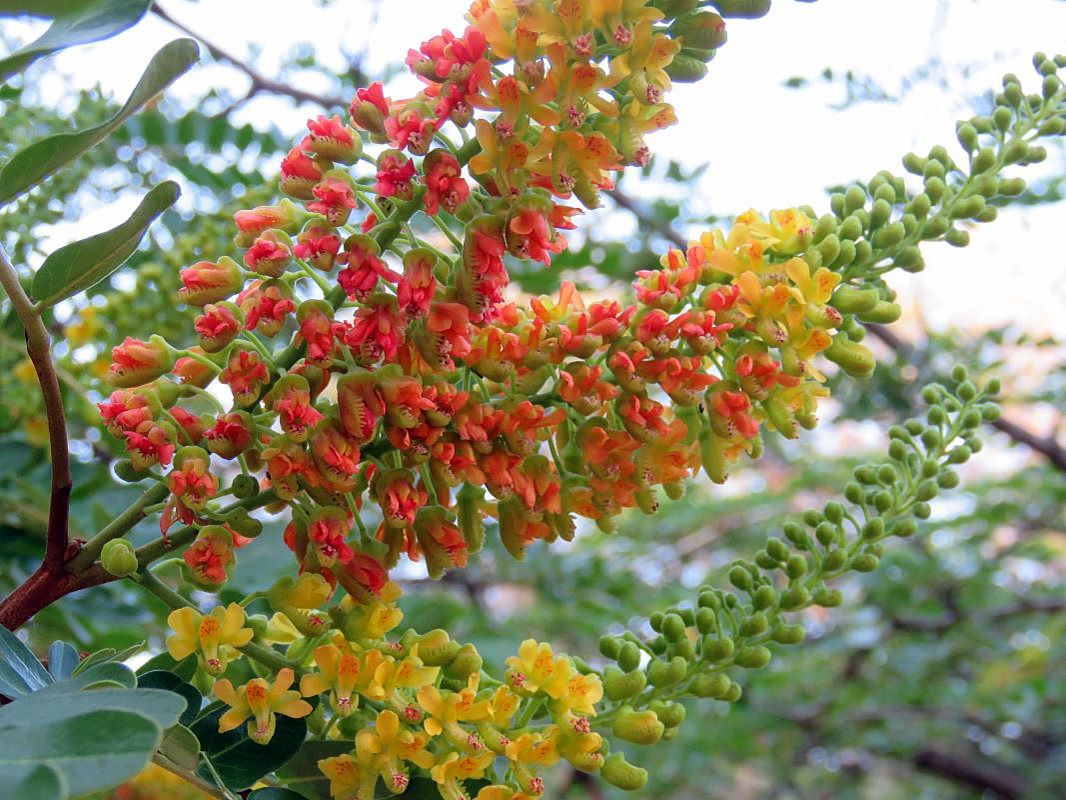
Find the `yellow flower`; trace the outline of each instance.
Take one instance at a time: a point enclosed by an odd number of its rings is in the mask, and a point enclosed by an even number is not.
[[[397,713],[390,710],[383,710],[378,714],[374,728],[366,727],[357,733],[355,741],[359,761],[366,764],[379,773],[391,792],[404,792],[409,780],[400,763],[405,761],[413,763],[423,769],[430,769],[435,763],[434,756],[425,749],[427,737],[401,726]]]
[[[245,613],[240,605],[232,602],[228,607],[216,606],[206,617],[190,607],[173,610],[167,619],[168,625],[175,631],[175,635],[168,637],[166,643],[169,653],[175,660],[180,661],[196,652],[206,672],[213,676],[221,675],[227,664],[236,654],[235,649],[247,644],[253,637],[253,629],[244,627]]]
[[[422,687],[416,694],[418,702],[428,715],[423,724],[426,731],[433,737],[443,733],[454,745],[463,749],[476,749],[478,743],[475,735],[460,728],[458,722],[473,722],[489,718],[489,704],[487,700],[477,701],[476,697],[479,681],[479,674],[475,673],[470,675],[467,687],[460,692],[440,691],[437,687],[429,685]]]
[[[357,604],[348,594],[342,602],[342,608],[348,613],[344,625],[344,630],[347,637],[354,640],[364,639],[379,640],[401,623],[404,613],[395,605],[402,592],[398,585],[390,581],[382,589],[377,599],[366,605]]]
[[[506,748],[506,755],[508,759],[519,764],[549,766],[558,762],[560,757],[557,746],[557,740],[558,732],[554,725],[541,732],[531,733],[524,733],[512,741]]]
[[[495,756],[491,751],[481,750],[474,754],[462,755],[455,752],[449,753],[430,770],[431,777],[437,784],[456,786],[458,781],[483,777],[484,771],[493,760]]]
[[[825,267],[820,267],[812,276],[809,265],[801,258],[791,258],[784,266],[785,272],[795,286],[794,294],[798,294],[798,302],[821,306],[828,302],[835,288],[841,279],[841,275],[830,270]]]
[[[324,632],[328,626],[328,619],[321,613],[309,613],[319,608],[328,601],[333,592],[333,587],[318,573],[304,573],[295,579],[290,576],[283,577],[267,592],[267,599],[274,609],[288,617],[293,626],[302,634],[308,636],[315,636]]]
[[[611,75],[620,80],[630,76],[635,96],[646,104],[654,105],[661,91],[671,88],[671,81],[665,70],[681,48],[681,44],[662,33],[656,32],[651,20],[645,20],[634,26],[632,42],[629,49],[611,60]]]
[[[214,694],[232,708],[219,718],[219,732],[223,733],[232,730],[251,717],[247,727],[249,738],[260,744],[266,745],[273,736],[276,726],[276,713],[296,719],[310,715],[312,706],[300,698],[300,692],[288,688],[295,682],[292,668],[282,668],[272,685],[262,678],[252,679],[236,690],[228,679],[218,680],[214,686]]]
[[[328,690],[330,706],[340,717],[347,717],[357,708],[359,699],[357,689],[364,668],[359,656],[346,646],[340,647],[334,644],[318,646],[314,651],[314,659],[320,671],[302,676],[300,687],[301,692],[305,697],[320,694]]]
[[[509,727],[509,722],[516,712],[520,702],[519,696],[515,694],[506,686],[501,686],[496,691],[489,702],[489,708],[490,718],[494,725],[504,728]]]
[[[527,639],[520,645],[518,657],[508,657],[506,661],[510,668],[508,675],[511,684],[518,689],[531,693],[543,691],[554,699],[558,699],[564,695],[573,670],[570,660],[565,657],[554,657],[550,644],[537,642],[533,639]]]
[[[592,715],[596,714],[595,704],[603,698],[603,688],[600,679],[594,675],[584,675],[576,672],[569,679],[566,693],[558,699],[555,705],[560,712],[574,711],[585,714]]]
[[[376,681],[388,692],[398,688],[418,689],[434,682],[440,670],[439,667],[425,666],[418,656],[418,647],[416,643],[407,657],[400,661],[386,661],[377,668],[375,676]]]
[[[476,800],[535,800],[536,796],[525,792],[517,791],[509,786],[496,784],[494,785],[482,787],[476,797]]]
[[[268,621],[266,632],[260,637],[271,644],[291,644],[305,637],[294,625],[289,617],[277,611]]]
[[[356,800],[361,797],[373,797],[377,774],[362,767],[352,755],[344,754],[339,756],[318,760],[317,767],[330,780],[330,795],[335,800]]]

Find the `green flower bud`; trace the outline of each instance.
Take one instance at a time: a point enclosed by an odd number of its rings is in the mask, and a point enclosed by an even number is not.
[[[842,569],[847,562],[847,552],[842,549],[837,549],[830,552],[823,561],[823,569],[827,572],[836,572]]]
[[[823,587],[814,594],[813,602],[817,605],[827,608],[837,607],[841,605],[843,601],[843,596],[840,590]]]
[[[643,691],[647,682],[646,673],[640,670],[624,671],[612,665],[605,667],[603,684],[605,694],[609,699],[615,701],[630,698]]]
[[[758,610],[762,611],[770,608],[777,603],[778,594],[775,588],[769,585],[764,585],[759,588],[752,597],[753,606]]]
[[[686,627],[681,617],[678,614],[672,613],[665,616],[662,623],[661,631],[666,639],[671,642],[677,641],[685,637]]]
[[[732,638],[728,637],[704,637],[701,646],[701,653],[705,659],[712,662],[721,661],[729,658],[733,655],[735,648]]]
[[[621,649],[617,661],[620,668],[624,671],[628,672],[637,669],[640,664],[640,649],[634,642],[626,642]]]
[[[781,609],[786,611],[797,610],[806,607],[810,601],[810,593],[802,584],[797,584],[790,587],[781,595],[780,604]]]
[[[897,537],[904,538],[914,535],[917,531],[917,523],[912,519],[906,518],[897,521],[893,523],[889,530],[889,535]]]
[[[852,185],[845,191],[844,202],[844,206],[846,213],[850,214],[856,210],[864,207],[867,200],[867,194],[859,185]]]
[[[800,578],[806,573],[808,566],[807,559],[799,554],[795,554],[789,558],[785,568],[786,574],[791,580],[796,580]]]
[[[824,352],[825,356],[843,369],[846,373],[855,377],[869,377],[873,372],[876,362],[871,351],[863,345],[851,341],[845,336],[839,334],[834,337],[830,346]]]
[[[434,629],[420,636],[413,637],[413,642],[418,644],[418,656],[426,666],[445,666],[451,663],[457,656],[461,648],[460,644],[452,640],[447,632],[441,629]]]
[[[741,18],[752,19],[762,17],[770,10],[772,0],[714,0],[713,4],[725,18]]]
[[[873,310],[880,300],[879,292],[875,289],[860,290],[846,285],[841,285],[834,294],[831,301],[833,306],[843,313],[850,314]]]
[[[667,729],[679,727],[683,723],[686,716],[686,709],[681,703],[662,701],[657,700],[651,703],[648,707],[652,710]]]
[[[721,699],[725,702],[731,703],[735,703],[739,701],[742,695],[742,688],[737,682],[731,682],[729,689]]]
[[[865,573],[874,571],[878,567],[879,559],[875,555],[867,553],[857,556],[852,560],[851,565],[854,570]]]
[[[864,229],[862,222],[856,215],[848,215],[844,220],[838,229],[837,234],[841,240],[853,241],[862,236]],[[856,189],[858,187],[851,187]]]
[[[671,62],[664,69],[672,80],[681,83],[693,83],[697,82],[706,76],[709,70],[702,59],[683,51],[676,54]]]
[[[658,660],[654,660],[649,663],[646,671],[649,683],[654,686],[661,687],[673,685],[684,677],[684,670],[679,677],[673,666],[673,660],[669,662]]]
[[[770,650],[762,646],[755,646],[741,649],[736,655],[734,660],[737,665],[743,668],[752,669],[761,669],[768,665],[772,657]]]
[[[116,577],[122,578],[136,573],[139,563],[133,546],[127,539],[119,538],[107,542],[102,549],[100,558],[101,564],[105,571]]]
[[[722,46],[727,40],[726,26],[722,18],[718,14],[706,11],[686,15],[677,20],[671,28],[670,34],[674,37],[683,37],[683,43],[686,48],[695,48],[707,50],[715,50]]]
[[[960,478],[957,472],[945,469],[937,478],[937,484],[940,488],[947,489],[952,489],[957,487],[960,482]]]
[[[732,682],[726,675],[719,673],[714,674],[703,674],[696,677],[690,685],[689,690],[696,697],[705,698],[722,699],[729,691]]]
[[[755,637],[765,632],[769,627],[768,621],[765,615],[761,613],[756,613],[745,619],[741,626],[741,635],[747,637]]]
[[[616,659],[621,649],[621,643],[615,636],[604,635],[599,640],[599,651],[605,658]]]
[[[875,233],[872,238],[872,244],[874,248],[881,250],[893,248],[902,242],[907,234],[904,224],[900,220],[887,225],[883,228]]]
[[[970,122],[962,122],[957,127],[956,131],[958,140],[961,146],[969,153],[975,150],[978,145],[978,134],[976,129]]]
[[[636,744],[649,745],[656,743],[662,736],[665,727],[652,710],[636,711],[629,705],[625,705],[618,711],[613,723],[612,730],[616,737]]]
[[[484,661],[473,644],[466,644],[461,647],[453,660],[444,669],[445,676],[465,683],[470,675],[480,672]]]
[[[714,632],[717,628],[717,618],[715,612],[709,608],[700,608],[696,615],[695,621],[697,630],[702,634],[708,634]]]
[[[802,625],[796,624],[779,624],[772,632],[771,637],[774,641],[780,644],[797,644],[803,641],[806,635],[806,630]]]
[[[148,477],[149,473],[147,470],[137,470],[129,459],[122,459],[115,462],[114,469],[115,475],[121,480],[128,483],[133,483],[141,481]]]
[[[748,591],[752,586],[752,577],[749,571],[740,565],[736,565],[729,571],[729,580],[733,586],[742,591]]]
[[[234,479],[231,485],[231,493],[238,499],[248,499],[257,495],[259,490],[259,482],[254,476],[243,473],[239,473]]]
[[[626,761],[624,755],[618,751],[607,756],[599,773],[605,781],[614,786],[625,791],[636,791],[641,789],[646,785],[648,778],[647,770],[633,765]]]
[[[831,264],[832,268],[839,269],[849,264],[855,259],[856,253],[855,245],[853,241],[845,240],[840,241],[840,252],[836,259]]]
[[[912,510],[915,517],[922,519],[928,519],[931,514],[931,508],[929,504],[925,502],[919,502],[914,505]]]
[[[874,517],[866,522],[862,529],[862,536],[867,539],[878,539],[884,536],[885,531],[884,520],[880,517]]]
[[[717,594],[712,590],[704,590],[699,594],[697,603],[700,608],[708,608],[716,611],[720,606],[720,601]]]

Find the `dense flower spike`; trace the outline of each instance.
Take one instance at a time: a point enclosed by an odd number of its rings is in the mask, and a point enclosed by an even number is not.
[[[281,190],[293,199],[236,214],[238,258],[199,262],[183,271],[179,300],[203,309],[194,323],[199,345],[178,351],[156,337],[115,347],[109,380],[120,390],[98,406],[109,430],[126,440],[134,470],[169,467],[164,530],[177,518],[197,533],[182,558],[199,589],[221,590],[242,540],[263,527],[247,510],[262,507],[281,515],[299,573],[265,593],[275,618],[257,622],[255,644],[240,607],[174,611],[168,648],[176,659],[197,652],[206,675],[219,677],[237,647],[288,644],[292,666],[313,669],[300,677],[304,696],[328,695],[311,720],[318,734],[351,744],[350,752],[319,762],[337,800],[402,792],[417,769],[449,800],[471,797],[463,782],[487,777],[482,800],[533,798],[544,792],[537,770],[563,759],[625,788],[638,788],[641,772],[608,749],[594,726],[632,742],[650,744],[680,725],[684,710],[658,701],[683,682],[702,695],[735,701],[740,691],[724,676],[689,674],[696,652],[714,661],[704,630],[681,614],[645,675],[636,643],[608,647],[620,668],[602,675],[530,638],[510,660],[503,685],[484,676],[479,654],[439,631],[388,638],[402,618],[390,572],[403,557],[422,563],[432,578],[462,566],[481,549],[490,517],[508,553],[522,559],[536,542],[574,538],[582,517],[607,533],[627,508],[654,514],[662,492],[674,499],[700,470],[719,483],[740,457],[758,458],[768,432],[791,438],[816,424],[818,402],[828,394],[821,356],[853,375],[870,374],[874,358],[862,344],[862,321],[889,321],[899,310],[883,281],[846,270],[859,254],[871,214],[817,220],[809,208],[743,213],[729,229],[709,231],[639,272],[629,298],[587,303],[569,282],[554,296],[520,301],[507,293],[509,261],[553,262],[582,208],[593,209],[624,167],[649,163],[646,135],[675,121],[665,97],[673,81],[697,77],[725,37],[722,18],[691,3],[632,0],[474,0],[465,31],[446,31],[410,51],[407,64],[425,87],[411,99],[391,100],[379,83],[357,91],[349,122],[319,115],[281,165]],[[229,731],[247,720],[253,741],[270,741],[277,715],[309,716],[288,667],[239,687],[219,680],[215,695],[231,706],[220,726]],[[208,451],[240,475],[222,492]],[[740,667],[766,664],[761,643],[736,654]],[[892,225],[872,233],[872,241],[900,244]],[[409,221],[418,213],[435,234],[419,239]],[[230,408],[207,386],[216,379],[230,390]],[[843,216],[866,201],[833,199]],[[321,612],[338,585],[344,599]],[[870,195],[897,191],[885,180]],[[738,589],[756,580],[737,572]],[[492,764],[507,763],[506,781]]]

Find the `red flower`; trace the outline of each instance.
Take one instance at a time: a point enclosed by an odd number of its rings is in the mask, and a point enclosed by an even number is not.
[[[107,380],[116,387],[129,388],[146,384],[169,371],[174,363],[168,347],[160,337],[154,337],[147,342],[130,337],[126,337],[122,344],[113,348],[111,362]]]
[[[239,335],[241,328],[241,322],[233,310],[240,311],[230,304],[224,304],[218,305],[208,304],[201,315],[194,320],[194,327],[199,336],[199,343],[204,352],[215,353],[222,350]]]
[[[286,239],[281,242],[278,231],[268,230],[258,237],[244,256],[244,262],[251,270],[270,277],[281,277],[292,257],[292,252],[287,243],[288,237],[284,234],[279,234]]]
[[[282,161],[280,169],[281,173],[280,188],[283,193],[302,200],[312,200],[314,186],[322,179],[323,171],[321,164],[304,152],[310,139],[305,139],[301,145],[293,148]]]
[[[378,157],[375,190],[377,194],[383,197],[389,197],[396,196],[404,200],[410,199],[413,195],[413,186],[412,181],[415,174],[415,164],[399,150],[385,150]]]
[[[266,282],[255,280],[238,296],[237,302],[245,316],[245,329],[250,330],[256,329],[265,336],[272,337],[278,334],[284,325],[288,314],[295,310],[295,305],[291,297],[291,290],[286,284],[271,280]]]
[[[401,276],[390,268],[379,256],[379,248],[374,240],[363,234],[356,234],[348,238],[344,251],[338,257],[337,261],[347,266],[337,274],[338,281],[351,299],[364,299],[376,286],[380,277],[391,284],[397,282]]]
[[[144,470],[157,464],[164,467],[170,464],[176,448],[174,442],[176,437],[174,429],[169,423],[146,420],[138,425],[134,430],[125,431],[123,435],[126,440],[126,446],[135,469]]]
[[[425,159],[423,166],[427,190],[424,198],[426,213],[432,215],[437,214],[441,205],[450,213],[454,214],[458,208],[468,199],[470,188],[462,176],[461,168],[456,158],[445,150],[434,150]]]
[[[327,176],[313,187],[312,194],[316,199],[306,205],[309,211],[323,215],[328,223],[335,226],[343,225],[348,221],[352,209],[356,208],[358,204],[352,187],[343,179],[331,176]]]
[[[330,272],[334,265],[336,256],[341,247],[342,240],[332,227],[319,223],[310,223],[297,237],[297,243],[293,249],[294,255],[298,258],[308,261],[310,265],[324,272]]]
[[[235,404],[242,407],[254,404],[259,398],[262,388],[269,380],[270,376],[268,368],[257,352],[244,349],[231,353],[227,367],[219,376],[220,381],[228,386],[233,394]]]
[[[308,528],[309,543],[313,546],[321,566],[331,568],[337,563],[346,564],[352,560],[354,553],[345,540],[350,532],[347,517],[347,513],[336,507],[329,507],[316,513]]]

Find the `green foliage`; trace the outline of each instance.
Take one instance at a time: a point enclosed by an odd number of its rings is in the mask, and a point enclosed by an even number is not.
[[[27,191],[111,135],[130,117],[182,75],[199,59],[199,48],[192,39],[178,39],[165,46],[155,55],[128,99],[115,115],[97,126],[72,133],[59,134],[37,141],[20,151],[6,163],[0,173],[0,206]]]
[[[0,81],[6,80],[35,61],[65,48],[97,41],[111,37],[132,26],[144,16],[151,4],[150,0],[72,0],[65,4],[54,8],[55,14],[52,24],[40,38],[0,60]],[[11,10],[20,11],[34,10],[20,4]]]
[[[34,277],[32,295],[42,305],[52,305],[92,286],[105,278],[124,263],[134,252],[149,226],[162,212],[176,201],[180,193],[178,184],[168,181],[152,189],[127,221],[110,230],[83,240],[66,245],[50,254]]]
[[[268,744],[264,745],[257,744],[248,736],[245,726],[223,733],[219,733],[219,719],[226,709],[216,708],[199,717],[190,728],[201,744],[204,760],[211,764],[201,766],[199,774],[206,780],[212,780],[212,769],[216,772],[227,788],[239,790],[249,788],[264,775],[282,766],[301,748],[307,735],[307,726],[304,720],[278,715],[276,729]]]

